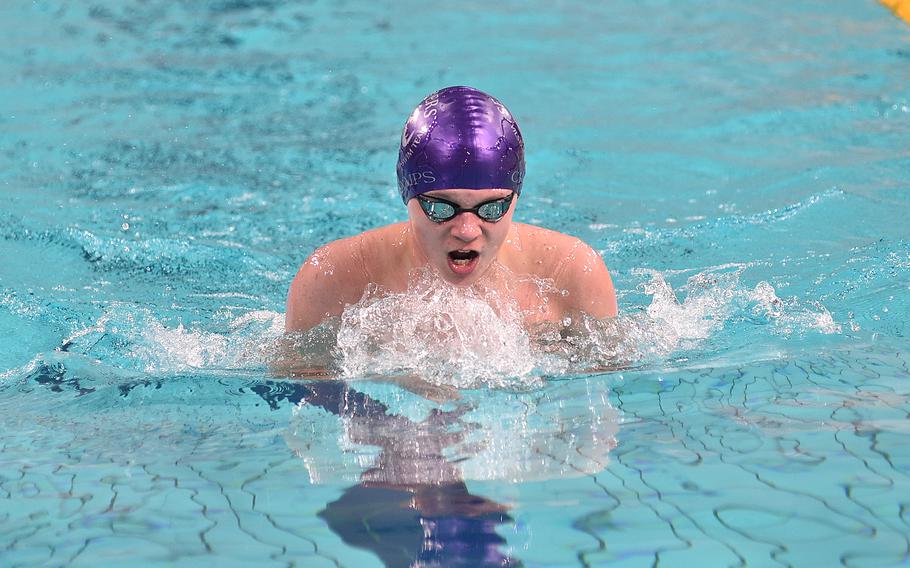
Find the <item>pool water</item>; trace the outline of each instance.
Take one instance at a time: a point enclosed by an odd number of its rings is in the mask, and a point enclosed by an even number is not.
[[[0,6],[0,257],[0,564],[7,566],[107,565],[330,566],[889,566],[910,562],[910,231],[906,220],[910,204],[910,28],[877,2],[698,2],[551,3],[281,2],[268,0],[35,2],[18,0]],[[288,346],[282,335],[286,288],[306,255],[327,241],[406,218],[393,177],[400,129],[413,106],[435,88],[469,84],[498,96],[519,120],[527,145],[528,172],[515,219],[577,235],[601,253],[614,276],[622,315],[609,325],[581,321],[585,332],[551,343],[530,337],[474,295],[422,280],[421,294],[367,298],[330,327],[291,340],[300,352],[318,352],[334,344],[335,380],[289,380],[269,371]],[[435,324],[440,335],[430,343],[423,332]]]

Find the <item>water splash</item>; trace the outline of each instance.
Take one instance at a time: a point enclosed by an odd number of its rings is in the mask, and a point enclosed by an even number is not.
[[[762,281],[752,290],[745,294],[746,299],[753,302],[752,313],[773,323],[774,332],[785,335],[799,334],[813,329],[824,334],[841,333],[842,327],[834,321],[832,314],[821,303],[814,301],[803,303],[794,298],[782,299],[778,297],[774,288],[769,283]]]
[[[311,376],[313,372],[347,378],[417,378],[428,384],[463,389],[485,386],[513,390],[533,389],[543,385],[543,377],[664,364],[673,357],[704,358],[725,342],[734,347],[757,336],[766,338],[841,333],[841,327],[827,309],[817,301],[781,297],[770,283],[762,281],[752,287],[741,284],[748,265],[724,265],[697,272],[675,288],[668,282],[680,275],[667,271],[642,270],[634,272],[640,279],[638,305],[624,306],[620,317],[601,321],[581,313],[569,314],[560,321],[526,326],[525,316],[513,299],[488,286],[455,287],[429,272],[418,274],[404,293],[392,293],[375,286],[368,289],[361,301],[348,307],[341,316],[305,333],[284,335],[284,315],[268,310],[251,311],[239,316],[221,315],[221,322],[170,324],[159,319],[151,310],[124,303],[111,304],[97,321],[73,331],[60,349],[84,354],[120,368],[153,374],[203,370],[255,372],[286,369],[288,375]],[[555,293],[546,281],[538,283],[540,294]]]
[[[665,278],[671,274],[655,271],[638,271],[649,279],[639,286],[645,294],[651,296],[651,302],[639,312],[620,317],[618,323],[623,339],[619,346],[626,354],[626,360],[643,362],[658,361],[679,353],[701,349],[723,337],[732,342],[745,341],[755,336],[741,331],[758,330],[764,337],[777,336],[787,337],[813,332],[825,334],[840,333],[841,329],[831,314],[821,303],[814,301],[805,302],[795,298],[780,298],[772,284],[761,280],[753,288],[742,284],[743,275],[750,266],[745,264],[729,264],[706,269],[689,277],[685,283],[674,290]],[[621,359],[622,352],[613,355]]]
[[[208,331],[197,325],[178,324],[170,326],[158,319],[151,310],[127,304],[115,303],[93,324],[74,331],[62,344],[61,349],[86,354],[119,367],[156,374],[200,370],[258,370],[266,368],[273,357],[284,328],[283,314],[265,310],[251,311],[228,321],[226,331]]]
[[[536,364],[530,337],[523,325],[522,315],[517,305],[494,290],[481,286],[455,287],[428,271],[416,275],[405,293],[390,293],[377,287],[369,288],[361,301],[345,310],[342,315],[337,338],[337,355],[342,374],[353,377],[375,374],[417,374],[425,380],[438,384],[443,383],[460,388],[476,387],[482,384],[493,386],[520,386],[508,380],[513,377],[529,377]]]
[[[561,321],[543,323],[526,330],[518,307],[490,290],[455,287],[428,273],[417,279],[406,293],[388,293],[377,288],[369,291],[360,302],[347,308],[340,321],[336,359],[345,377],[404,374],[418,376],[430,382],[471,389],[482,385],[512,389],[538,385],[541,377],[663,363],[677,354],[706,349],[729,328],[728,341],[734,341],[744,327],[756,327],[767,336],[789,336],[814,332],[828,334],[842,331],[829,311],[818,302],[778,297],[773,286],[764,280],[751,288],[740,283],[747,265],[732,264],[709,268],[688,278],[685,284],[675,290],[667,281],[668,272],[638,271],[647,279],[639,287],[649,303],[632,307],[616,318],[602,321],[580,313],[570,314]]]

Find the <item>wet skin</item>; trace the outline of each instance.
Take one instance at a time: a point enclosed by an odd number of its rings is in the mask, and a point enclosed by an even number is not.
[[[437,271],[446,281],[459,286],[470,286],[485,274],[496,259],[512,225],[512,217],[517,198],[513,201],[506,215],[496,222],[486,221],[472,212],[462,212],[446,222],[436,223],[428,218],[415,198],[408,202],[409,221],[415,248],[419,256]],[[451,189],[428,192],[424,195],[433,198],[440,198],[457,204],[463,208],[472,208],[483,202],[509,197],[511,191],[499,189],[484,190]],[[462,260],[456,257],[469,257]]]
[[[428,267],[446,281],[456,286],[472,286],[482,280],[487,288],[499,289],[510,294],[528,316],[525,324],[530,326],[543,321],[558,321],[570,312],[583,312],[597,318],[616,316],[616,299],[610,275],[599,254],[577,238],[533,225],[513,222],[512,217],[520,199],[516,196],[506,214],[497,222],[485,221],[472,212],[461,212],[448,221],[437,223],[429,220],[416,198],[408,202],[408,221],[386,226],[327,244],[316,251],[302,265],[289,289],[286,316],[286,331],[307,330],[329,318],[340,315],[346,306],[359,302],[370,283],[392,292],[405,292],[414,271]],[[509,190],[446,189],[429,192],[424,195],[444,199],[464,208],[472,208],[483,202],[508,197]],[[548,280],[559,293],[543,298],[534,280]]]

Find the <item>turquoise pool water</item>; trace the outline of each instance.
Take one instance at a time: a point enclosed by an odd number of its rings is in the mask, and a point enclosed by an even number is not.
[[[910,307],[910,153],[910,29],[875,2],[679,2],[459,4],[130,0],[123,2],[5,2],[0,9],[0,338],[0,565],[9,566],[103,565],[490,566],[887,566],[910,561],[910,363],[907,316]],[[383,322],[353,317],[343,324],[336,360],[344,381],[281,380],[267,370],[280,340],[286,289],[299,264],[319,243],[404,218],[393,177],[402,121],[425,93],[450,84],[471,84],[501,98],[519,120],[527,142],[528,180],[515,218],[578,235],[600,252],[613,272],[622,313],[616,328],[543,349],[465,299],[455,326],[511,341],[508,352],[448,335],[437,350],[415,335],[391,349],[382,339]],[[386,380],[404,373],[424,374],[438,389],[422,396]],[[615,360],[620,370],[584,373],[584,359]],[[409,307],[392,297],[384,314]]]

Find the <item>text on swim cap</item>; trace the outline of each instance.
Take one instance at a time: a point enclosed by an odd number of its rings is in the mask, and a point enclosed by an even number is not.
[[[428,119],[435,116],[438,112],[437,107],[439,103],[439,94],[440,93],[436,92],[427,97],[424,101],[423,106],[424,106],[423,117],[426,119]]]
[[[404,177],[403,181],[406,189],[419,183],[431,183],[436,181],[436,177],[432,171],[426,171],[424,172],[415,172]]]
[[[426,120],[435,117],[438,112],[437,106],[439,105],[439,93],[437,92],[428,96],[414,112],[405,125],[402,131],[401,141],[400,145],[402,149],[409,148],[405,159],[410,159],[415,146],[420,144],[422,140],[422,135],[427,132],[429,125],[425,124],[418,126],[417,118],[421,116]],[[421,112],[421,106],[423,109],[422,114]]]

